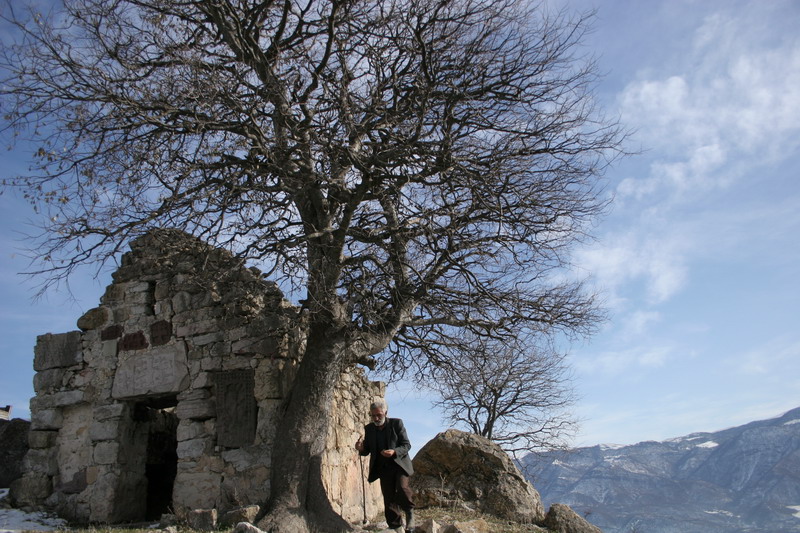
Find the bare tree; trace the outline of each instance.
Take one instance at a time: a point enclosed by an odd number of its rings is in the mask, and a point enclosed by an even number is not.
[[[0,97],[7,135],[37,144],[30,172],[5,183],[22,190],[42,214],[42,232],[29,241],[42,263],[35,270],[53,284],[82,264],[102,264],[116,257],[125,243],[153,227],[176,227],[230,250],[258,266],[303,302],[308,314],[305,349],[292,393],[286,402],[273,455],[270,513],[262,525],[275,531],[340,530],[347,527],[326,502],[319,471],[331,394],[339,376],[349,365],[376,359],[387,369],[424,371],[445,352],[437,348],[465,332],[511,336],[510,318],[522,319],[532,330],[558,330],[577,335],[590,330],[596,318],[595,303],[578,284],[549,282],[548,272],[564,266],[566,251],[605,207],[599,190],[602,171],[619,152],[621,130],[594,110],[591,93],[596,67],[576,53],[587,20],[543,12],[516,0],[64,0],[63,9],[48,16],[13,11],[19,0],[5,0],[3,18],[17,26],[21,37],[0,52]]]
[[[452,423],[496,442],[512,455],[538,450],[548,450],[566,447],[577,429],[577,421],[568,410],[575,400],[568,366],[565,362],[565,354],[556,350],[549,339],[538,339],[522,334],[516,338],[506,339],[468,335],[461,343],[452,346],[442,369],[425,376],[428,386],[440,393],[440,399],[433,403],[442,408]]]

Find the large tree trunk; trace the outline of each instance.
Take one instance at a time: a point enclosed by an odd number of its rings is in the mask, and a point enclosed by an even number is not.
[[[340,331],[332,332],[330,327],[311,325],[305,353],[299,367],[292,390],[285,404],[285,412],[278,425],[273,448],[270,495],[267,514],[257,525],[266,531],[277,533],[339,532],[352,530],[351,526],[333,509],[323,485],[321,465],[327,434],[334,389],[346,364],[345,343]]]

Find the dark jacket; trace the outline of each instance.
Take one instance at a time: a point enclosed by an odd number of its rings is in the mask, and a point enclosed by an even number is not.
[[[396,453],[391,459],[405,471],[409,476],[413,474],[413,467],[410,459],[408,455],[411,445],[403,423],[401,419],[391,418],[387,418],[385,425],[382,431],[388,431],[388,449],[393,449]],[[380,473],[376,467],[377,459],[380,453],[377,443],[377,427],[372,423],[365,426],[364,448],[360,455],[370,455],[368,481],[372,482],[379,478]]]

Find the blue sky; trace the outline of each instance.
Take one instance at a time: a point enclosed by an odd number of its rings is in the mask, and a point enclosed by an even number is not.
[[[605,300],[611,318],[596,336],[572,346],[569,359],[580,399],[573,411],[584,422],[574,445],[627,444],[725,428],[752,420],[776,416],[800,404],[800,181],[800,4],[794,0],[735,1],[734,0],[598,1],[594,30],[585,41],[585,52],[597,55],[604,78],[596,93],[600,105],[634,131],[628,147],[641,153],[617,164],[608,174],[608,192],[615,197],[611,212],[596,226],[595,241],[574,250],[574,275],[588,277]],[[27,268],[16,235],[32,212],[7,191],[0,199],[0,405],[13,404],[15,416],[28,417],[27,404],[32,394],[32,350],[39,333],[71,331],[82,312],[95,306],[109,278],[94,279],[89,271],[70,282],[75,301],[63,290],[31,302],[34,284],[15,274]],[[389,387],[390,414],[404,418],[416,449],[444,428],[441,417],[420,393],[402,385]],[[26,166],[20,152],[2,152],[1,173],[8,175]],[[592,9],[592,1],[563,1],[568,9]]]

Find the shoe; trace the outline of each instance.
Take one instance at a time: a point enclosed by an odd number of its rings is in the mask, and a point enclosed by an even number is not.
[[[406,528],[405,533],[413,533],[415,528],[415,519],[413,509],[405,511],[406,524]]]

